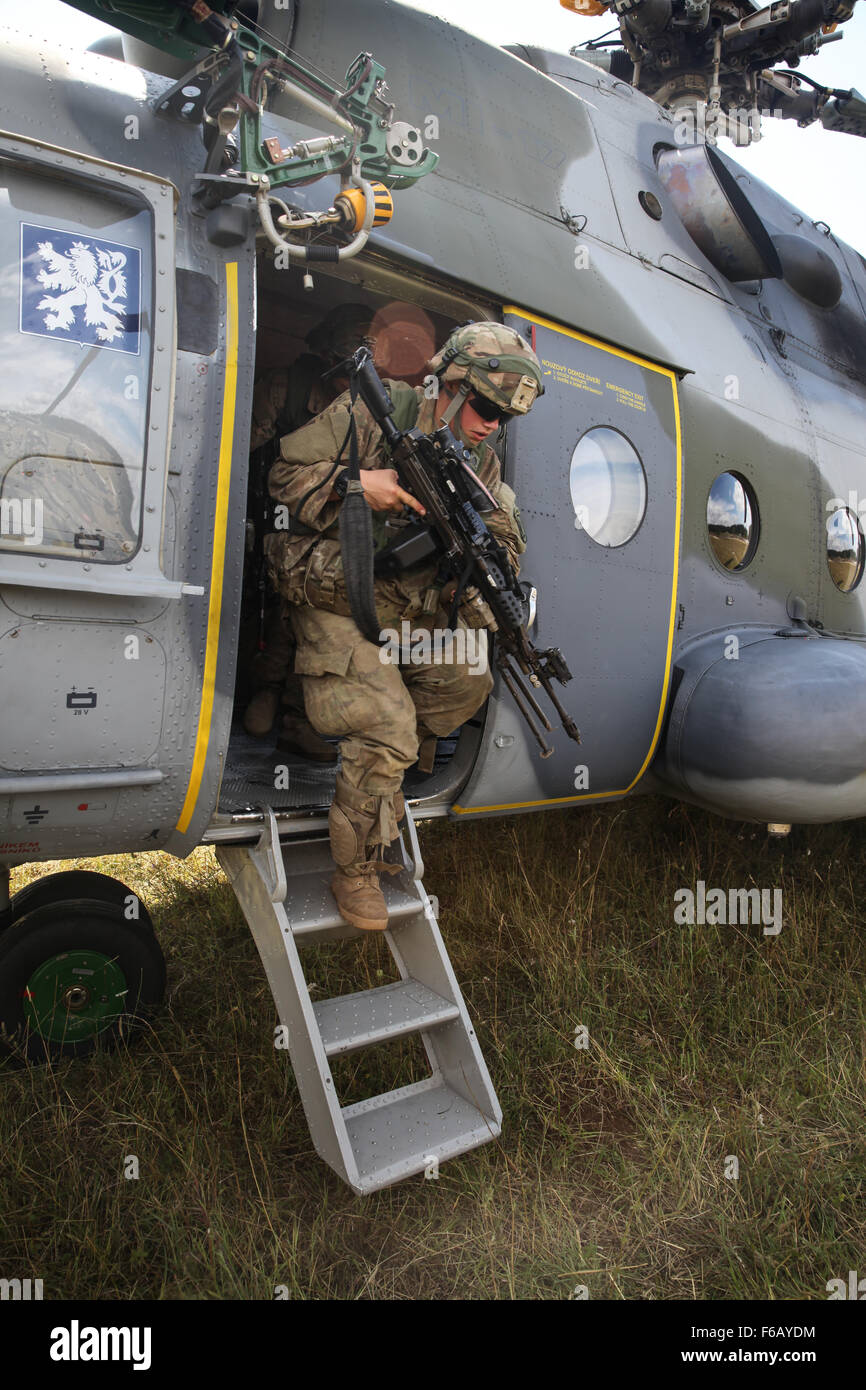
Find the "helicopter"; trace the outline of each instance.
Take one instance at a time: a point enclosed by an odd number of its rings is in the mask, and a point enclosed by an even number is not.
[[[866,418],[866,259],[744,171],[707,138],[682,139],[681,100],[697,83],[661,93],[627,9],[629,81],[612,60],[492,45],[421,11],[374,0],[80,2],[76,7],[122,30],[103,53],[74,54],[10,32],[0,58],[0,440],[0,693],[0,1036],[11,1054],[37,1061],[111,1046],[160,1005],[166,970],[145,904],[120,881],[84,869],[48,875],[9,897],[10,868],[50,859],[214,846],[263,959],[316,1151],[357,1192],[372,1192],[488,1141],[500,1132],[502,1114],[438,926],[438,902],[426,890],[416,820],[447,816],[458,822],[660,793],[775,830],[866,815],[864,445]],[[500,319],[528,338],[543,365],[545,398],[503,427],[495,446],[524,516],[526,631],[559,647],[574,676],[568,698],[583,732],[579,748],[555,727],[544,758],[502,681],[479,716],[441,742],[432,775],[406,774],[407,828],[390,850],[388,941],[399,979],[377,989],[312,1003],[302,966],[303,945],[357,937],[329,898],[327,816],[335,769],[287,757],[243,732],[242,616],[249,605],[248,457],[254,379],[296,359],[312,326],[346,300],[370,307],[382,375],[423,384],[427,359],[459,323]],[[394,1092],[341,1106],[331,1059],[418,1033],[431,1076]],[[761,97],[749,73],[719,93],[725,43],[694,43],[694,6],[679,64],[709,71],[708,102]],[[819,105],[854,120],[855,93]],[[814,29],[843,11],[819,6]]]

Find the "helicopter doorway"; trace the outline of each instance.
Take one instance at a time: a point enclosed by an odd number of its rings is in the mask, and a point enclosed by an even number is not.
[[[275,379],[277,393],[291,393],[293,372],[304,369],[312,352],[328,354],[327,328],[347,305],[369,310],[369,331],[358,335],[375,341],[375,360],[380,376],[421,385],[429,357],[457,325],[470,319],[501,318],[500,311],[403,269],[377,255],[350,262],[331,275],[316,271],[314,291],[303,291],[300,274],[275,270],[271,256],[258,257],[256,383],[251,442],[260,446],[263,387]],[[267,580],[262,545],[262,529],[255,521],[256,495],[267,494],[267,475],[278,448],[278,432],[268,448],[251,451],[246,559],[232,728],[214,826],[247,825],[260,818],[263,806],[272,806],[280,819],[305,819],[325,812],[333,796],[337,764],[318,763],[287,747],[282,737],[283,695],[269,733],[250,733],[244,718],[257,692],[257,672],[263,666],[261,655],[274,638],[274,608],[279,606]],[[434,772],[430,777],[409,768],[403,782],[408,797],[428,814],[444,814],[469,773],[481,733],[483,714],[438,743]],[[310,409],[323,410],[335,392],[317,378],[308,395]],[[342,350],[335,360],[349,351],[344,334],[337,336]]]

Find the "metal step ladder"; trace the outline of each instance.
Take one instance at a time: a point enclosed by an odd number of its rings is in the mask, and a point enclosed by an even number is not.
[[[385,937],[401,977],[396,983],[315,1003],[310,998],[298,948],[308,943],[367,937],[341,920],[329,884],[334,868],[326,829],[280,844],[274,812],[267,807],[264,828],[256,847],[219,845],[216,855],[233,887],[260,954],[288,1041],[288,1048],[313,1143],[319,1155],[358,1193],[372,1192],[423,1171],[433,1177],[439,1163],[496,1138],[500,1134],[502,1114],[435,918],[435,905],[422,886],[423,864],[412,814],[406,806],[406,832],[387,849],[385,858],[401,866],[397,873],[380,877],[390,919]],[[422,1081],[346,1106],[340,1105],[329,1058],[410,1035],[420,1033],[432,1073]]]

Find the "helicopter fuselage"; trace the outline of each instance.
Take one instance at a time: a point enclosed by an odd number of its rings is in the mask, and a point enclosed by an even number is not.
[[[498,689],[454,765],[415,797],[421,813],[473,817],[615,799],[636,790],[663,790],[727,815],[772,822],[828,821],[866,815],[866,613],[861,575],[866,482],[866,261],[728,160],[722,161],[781,257],[782,275],[725,274],[725,225],[705,210],[721,252],[701,250],[660,170],[659,153],[677,150],[672,118],[634,88],[579,60],[527,49],[521,58],[418,12],[363,0],[299,6],[291,43],[312,62],[339,73],[364,49],[384,63],[395,102],[440,155],[438,169],[395,199],[395,216],[358,259],[315,279],[331,296],[405,299],[449,319],[501,316],[530,337],[544,366],[546,392],[528,417],[508,424],[502,463],[519,499],[529,541],[521,574],[537,591],[536,643],[560,647],[575,677],[563,697],[584,735],[581,749],[554,733],[554,756],[540,760],[505,692]],[[219,800],[231,731],[244,565],[247,465],[258,321],[285,282],[287,307],[301,302],[300,272],[264,270],[250,198],[209,214],[192,195],[204,159],[199,128],[153,109],[171,80],[112,59],[49,48],[13,34],[0,55],[0,438],[2,442],[0,566],[0,863],[162,848],[182,856],[204,840],[249,837],[257,808],[235,814]],[[328,133],[288,99],[270,118],[282,138]],[[329,179],[292,195],[299,207],[325,207],[337,186]],[[691,213],[701,221],[700,189],[692,189]]]

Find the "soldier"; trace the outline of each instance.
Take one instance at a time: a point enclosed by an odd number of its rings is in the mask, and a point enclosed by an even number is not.
[[[380,648],[365,640],[350,615],[338,537],[338,516],[347,478],[333,466],[348,430],[351,397],[346,392],[310,423],[281,441],[281,456],[270,469],[269,490],[312,534],[279,534],[269,554],[274,585],[287,600],[298,647],[296,670],[302,674],[308,716],[319,733],[340,737],[342,761],[329,818],[332,854],[337,867],[331,886],[343,919],[363,930],[385,930],[388,914],[378,880],[384,847],[394,839],[404,811],[401,788],[404,770],[418,757],[420,770],[431,771],[436,737],[448,734],[478,711],[493,686],[490,672],[459,661],[402,667],[382,661]],[[501,481],[498,458],[485,439],[510,415],[526,413],[544,386],[536,354],[517,332],[496,322],[481,322],[457,329],[427,366],[438,382],[438,395],[428,400],[422,387],[387,381],[398,426],[428,432],[445,422],[473,453],[477,475],[500,505],[484,519],[492,533],[503,542],[515,567],[526,543],[512,489]],[[434,588],[438,564],[433,560],[393,579],[375,580],[376,609],[382,625],[399,629],[403,618],[431,630],[445,628],[453,583],[443,593]],[[421,514],[421,504],[400,486],[380,432],[364,404],[355,407],[361,483],[373,516],[376,548],[386,541],[385,515],[408,507]],[[468,600],[461,606],[460,627],[475,626]]]
[[[256,382],[250,447],[253,454],[314,418],[346,388],[346,380],[321,381],[322,375],[368,339],[374,311],[364,304],[344,304],[335,306],[307,336],[309,349],[289,367],[269,370]],[[295,644],[288,621],[283,617],[282,600],[269,595],[264,598],[264,648],[253,657],[251,671],[257,688],[244,713],[244,728],[255,737],[267,736],[282,702],[283,710],[277,747],[320,762],[336,762],[336,749],[317,734],[306,716],[301,682],[294,672]],[[261,453],[252,463],[252,469],[261,468]],[[266,552],[271,542],[270,536],[263,541]]]

